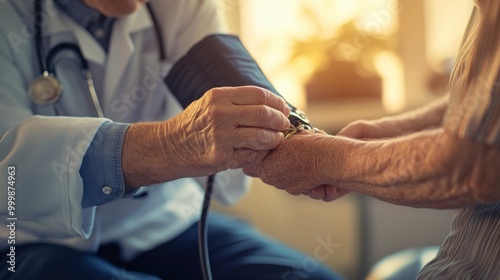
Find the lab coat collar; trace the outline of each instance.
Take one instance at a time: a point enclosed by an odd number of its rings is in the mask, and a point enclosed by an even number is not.
[[[113,92],[120,80],[135,49],[132,39],[130,35],[134,33],[153,26],[153,23],[146,7],[143,5],[140,9],[133,14],[124,18],[117,19],[114,24],[110,44],[106,72],[106,78],[104,88],[105,92]]]
[[[73,32],[77,40],[83,55],[86,60],[102,65],[106,62],[106,53],[98,42],[82,27],[71,19],[63,12],[58,9],[52,0],[44,0],[44,9],[45,13],[48,17],[48,23],[42,28],[44,36],[51,36],[60,33],[69,32]],[[116,49],[126,49],[120,53],[121,56],[112,55],[115,59],[109,58],[115,62],[122,61],[113,68],[117,69],[122,64],[126,65],[134,49],[133,44],[130,38],[130,34],[137,32],[150,27],[153,25],[152,21],[147,11],[147,7],[143,6],[137,11],[131,15],[117,20],[114,25],[110,45],[110,54]],[[125,70],[123,68],[119,75]]]
[[[85,29],[70,18],[63,11],[59,10],[52,0],[45,0],[43,8],[44,14],[48,16],[48,21],[46,25],[42,25],[42,32],[44,37],[48,37],[67,32],[70,33],[74,33],[81,51],[85,59],[104,66],[106,59],[106,54],[100,45]]]

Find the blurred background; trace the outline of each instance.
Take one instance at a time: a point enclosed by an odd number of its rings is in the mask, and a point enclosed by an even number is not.
[[[359,119],[372,119],[403,112],[429,103],[447,93],[449,76],[473,7],[472,0],[219,0],[219,11],[224,16],[229,32],[238,35],[274,85],[288,101],[306,112],[313,125],[333,134],[352,121]],[[266,185],[257,179],[253,179],[251,192],[241,201],[231,207],[214,204],[215,211],[225,212],[245,219],[267,234],[311,255],[315,261],[324,262],[348,279],[365,279],[372,268],[381,258],[405,249],[439,245],[447,235],[453,211],[443,211],[407,208],[392,205],[359,195],[352,194],[340,200],[330,203],[314,201],[305,197],[294,197]],[[316,253],[326,242],[334,243],[327,256]],[[304,265],[310,264],[310,260],[304,260]]]

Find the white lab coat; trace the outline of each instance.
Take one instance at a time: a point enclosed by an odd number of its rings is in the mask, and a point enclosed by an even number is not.
[[[164,41],[167,60],[160,63],[154,26],[145,6],[126,18],[117,19],[114,25],[108,55],[85,30],[56,8],[51,0],[45,0],[42,21],[43,38],[47,53],[58,42],[73,42],[78,44],[91,69],[98,94],[106,119],[96,118],[93,104],[80,70],[81,64],[70,51],[64,51],[57,57],[56,72],[65,89],[58,107],[59,114],[72,117],[54,117],[54,107],[40,107],[33,104],[27,94],[28,85],[41,73],[36,53],[33,23],[33,0],[0,1],[0,134],[4,136],[0,141],[0,221],[7,223],[7,168],[13,164],[16,168],[15,200],[16,230],[16,245],[28,242],[46,242],[63,244],[87,251],[93,251],[104,242],[115,241],[123,245],[125,258],[131,258],[140,251],[149,249],[178,235],[198,219],[202,198],[201,180],[183,179],[170,182],[149,189],[149,195],[143,198],[119,199],[101,206],[82,209],[83,183],[79,171],[83,156],[101,124],[106,121],[129,122],[167,119],[181,112],[181,108],[162,80],[171,65],[193,45],[207,34],[221,32],[221,27],[217,18],[215,2],[203,0],[159,0],[153,2]],[[222,191],[218,191],[219,198],[232,203],[243,194],[247,181],[240,171],[233,170],[217,176]],[[7,247],[8,228],[0,226],[0,250]]]

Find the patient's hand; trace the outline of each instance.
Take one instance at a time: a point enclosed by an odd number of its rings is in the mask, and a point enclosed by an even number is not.
[[[338,134],[344,136],[357,139],[376,139],[396,137],[401,135],[405,132],[402,127],[401,123],[395,118],[391,118],[387,117],[382,119],[374,120],[361,120],[355,121],[349,124],[341,130]]]

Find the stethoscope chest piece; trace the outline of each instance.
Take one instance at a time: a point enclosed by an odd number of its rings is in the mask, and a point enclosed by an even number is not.
[[[45,74],[39,77],[30,84],[29,90],[29,94],[33,102],[40,106],[46,105],[46,106],[55,104],[60,99],[62,92],[62,87],[58,80],[52,75],[43,73]]]

